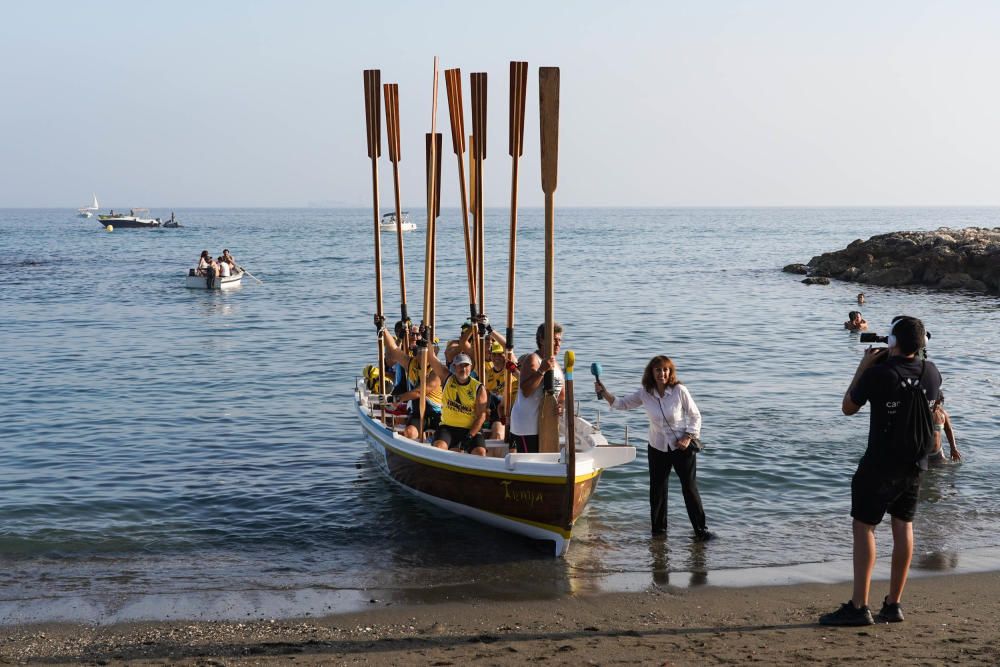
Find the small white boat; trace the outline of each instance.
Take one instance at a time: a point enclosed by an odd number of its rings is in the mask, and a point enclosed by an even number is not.
[[[213,290],[227,290],[240,287],[245,272],[238,269],[233,275],[226,277],[216,277],[214,280]],[[208,279],[206,276],[198,275],[197,270],[192,268],[185,277],[185,287],[193,289],[209,289],[208,284]]]
[[[630,463],[635,459],[635,447],[609,445],[599,429],[580,417],[575,417],[575,469],[568,476],[566,457],[565,436],[561,436],[561,451],[550,453],[509,453],[506,442],[487,440],[488,457],[439,449],[407,438],[380,421],[381,397],[368,392],[363,380],[358,380],[355,393],[355,407],[368,445],[381,472],[403,489],[423,500],[449,511],[501,529],[535,539],[553,541],[555,556],[563,556],[569,545],[574,523],[583,512],[605,469]]]
[[[159,218],[144,217],[149,215],[149,209],[139,208],[134,208],[129,210],[129,214],[111,212],[110,214],[100,215],[98,217],[100,224],[106,227],[111,224],[114,228],[157,228],[161,226],[161,222]]]
[[[99,210],[99,206],[97,198],[94,192],[91,206],[79,208],[78,211],[78,217],[85,218],[90,218],[95,213]]]
[[[394,212],[383,214],[380,224],[381,231],[395,231],[397,227],[396,220],[396,216]],[[399,227],[403,231],[414,231],[418,226],[409,219],[409,212],[403,211],[401,215],[402,221]]]

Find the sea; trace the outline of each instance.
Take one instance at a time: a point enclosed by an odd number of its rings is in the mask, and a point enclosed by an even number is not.
[[[866,346],[842,325],[864,291],[863,315],[880,334],[898,313],[921,317],[932,334],[928,356],[938,365],[963,460],[925,475],[916,522],[915,573],[1000,568],[1000,297],[970,292],[878,287],[840,282],[812,287],[780,268],[888,231],[1000,226],[1000,208],[556,208],[555,311],[577,360],[576,391],[582,417],[598,422],[609,441],[637,446],[635,462],[605,472],[563,558],[554,558],[551,544],[515,536],[432,508],[382,477],[366,447],[352,404],[353,386],[364,365],[375,362],[375,274],[371,209],[175,209],[181,229],[113,230],[62,209],[0,211],[0,625],[63,620],[102,623],[139,619],[288,618],[383,606],[465,599],[532,599],[654,587],[850,580],[850,478],[867,442],[868,409],[846,418],[840,401]],[[704,452],[698,455],[698,482],[714,541],[693,543],[676,476],[670,480],[667,541],[650,538],[644,413],[611,412],[595,397],[588,367],[600,361],[607,387],[619,394],[636,389],[648,358],[670,355],[703,415]],[[521,209],[517,229],[515,343],[525,352],[544,311],[544,212]],[[456,337],[469,308],[460,211],[446,208],[438,221],[437,324],[441,338]],[[487,312],[501,332],[506,325],[509,211],[486,209]],[[226,247],[255,278],[226,294],[185,288],[185,276],[204,248],[217,256]],[[417,320],[422,312],[426,217],[413,211],[419,230],[402,235],[406,301]],[[393,321],[403,300],[397,235],[381,233],[384,310]],[[887,524],[876,532],[881,564],[892,546]]]

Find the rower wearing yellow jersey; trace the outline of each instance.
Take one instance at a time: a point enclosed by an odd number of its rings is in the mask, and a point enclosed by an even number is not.
[[[481,430],[486,418],[488,400],[485,388],[481,382],[472,376],[472,360],[468,355],[458,354],[451,363],[451,372],[449,373],[435,355],[429,357],[430,365],[437,375],[447,375],[443,390],[441,423],[434,435],[433,446],[443,449],[455,449],[481,456],[486,456],[485,439]]]
[[[412,356],[401,349],[391,334],[384,328],[384,320],[379,331],[385,343],[387,364],[399,364],[405,368],[410,390],[395,396],[398,401],[409,402],[409,413],[403,433],[406,438],[419,439],[420,407],[420,389],[421,369],[416,355]],[[424,418],[424,430],[428,431],[436,429],[441,420],[442,400],[442,387],[440,375],[434,372],[434,363],[428,363]],[[436,361],[436,347],[433,353],[428,355],[429,361]]]
[[[506,369],[511,368],[511,378],[512,394],[517,391],[518,383],[517,379],[518,369],[516,362],[505,351],[504,344],[497,340],[492,340],[490,351],[490,361],[486,367],[486,376],[485,383],[489,396],[489,409],[487,425],[490,429],[492,439],[504,440],[506,435],[505,421],[506,409],[504,403]],[[494,332],[495,338],[500,336]]]

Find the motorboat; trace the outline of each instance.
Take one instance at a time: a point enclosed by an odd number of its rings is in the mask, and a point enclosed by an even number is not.
[[[142,208],[132,208],[127,215],[123,213],[114,213],[113,209],[109,214],[98,215],[98,220],[103,227],[112,226],[115,228],[157,228],[162,226],[160,218],[153,218],[149,217],[149,210]]]
[[[380,229],[383,231],[395,231],[397,228],[395,212],[391,212],[383,215],[380,222]],[[412,222],[409,217],[409,212],[403,211],[401,214],[401,222],[398,227],[402,231],[415,231],[417,227],[416,223]]]

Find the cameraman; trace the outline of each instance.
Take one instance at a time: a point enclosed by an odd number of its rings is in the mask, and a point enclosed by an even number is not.
[[[826,625],[871,625],[874,621],[868,606],[871,577],[876,558],[875,529],[887,511],[890,515],[893,541],[889,592],[877,617],[883,622],[898,622],[904,620],[899,603],[906,580],[913,550],[912,523],[916,507],[922,470],[926,470],[926,460],[916,463],[894,459],[890,452],[889,438],[893,432],[892,419],[903,396],[899,379],[918,381],[928,401],[936,400],[941,383],[941,376],[935,365],[918,354],[926,344],[927,336],[923,323],[917,318],[902,316],[894,318],[888,339],[888,348],[868,348],[842,401],[842,410],[845,415],[854,415],[867,402],[872,402],[867,448],[852,479],[853,555],[854,582],[852,599],[833,612],[820,617],[819,623]]]

